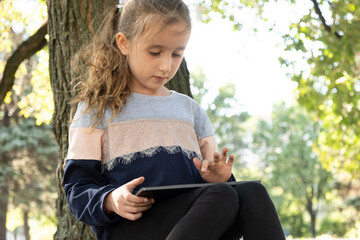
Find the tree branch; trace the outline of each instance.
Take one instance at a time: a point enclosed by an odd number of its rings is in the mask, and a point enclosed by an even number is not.
[[[319,17],[320,20],[325,30],[326,31],[331,34],[332,34],[332,27],[326,24],[326,21],[319,7],[319,5],[317,1],[318,0],[310,0],[312,1],[314,5],[315,11]],[[341,36],[338,32],[334,32],[335,36],[339,39],[341,39],[342,35]]]
[[[43,47],[47,45],[47,40],[46,42],[45,36],[47,33],[47,21],[37,30],[37,32],[30,37],[19,45],[17,49],[15,50],[7,61],[4,70],[2,78],[0,82],[0,107],[5,100],[6,94],[13,88],[15,78],[15,74],[19,66],[24,60],[29,58],[38,51],[42,49]]]

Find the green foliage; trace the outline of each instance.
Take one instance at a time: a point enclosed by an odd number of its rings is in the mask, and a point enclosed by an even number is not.
[[[320,234],[329,234],[333,235],[337,237],[341,237],[345,235],[347,231],[347,220],[339,216],[336,218],[332,216],[326,216],[324,220],[323,220],[320,228],[319,231]]]
[[[308,231],[308,223],[305,222],[304,212],[299,211],[288,213],[285,209],[285,211],[278,212],[281,217],[281,221],[286,235],[291,234],[292,237],[297,238],[308,236],[309,236]],[[282,210],[284,209],[283,205],[280,209]]]
[[[239,153],[241,149],[245,147],[246,145],[244,141],[245,135],[245,131],[243,123],[247,120],[249,116],[247,112],[235,113],[231,113],[231,111],[235,105],[240,104],[236,102],[235,95],[235,87],[233,83],[228,83],[219,88],[219,93],[214,99],[212,104],[208,105],[207,113],[213,125],[216,134],[218,138],[218,142],[220,149],[226,146],[230,149],[233,149]]]
[[[347,0],[324,0],[308,1],[284,0],[294,7],[307,3],[311,3],[309,10],[301,17],[289,25],[288,31],[283,32],[284,49],[287,53],[279,57],[280,63],[287,68],[288,75],[297,85],[296,96],[299,104],[315,115],[312,116],[321,126],[317,133],[317,138],[313,138],[311,149],[317,160],[317,166],[321,166],[332,172],[335,184],[332,193],[326,199],[328,204],[334,208],[327,208],[322,210],[331,213],[338,208],[342,209],[340,218],[326,217],[320,225],[319,233],[330,233],[342,237],[345,231],[348,236],[358,237],[359,211],[360,201],[357,197],[360,173],[360,126],[359,122],[360,110],[360,2]],[[202,19],[209,21],[214,15],[212,11],[220,13],[222,17],[234,22],[234,26],[238,25],[235,20],[229,17],[229,7],[222,7],[235,1],[223,0],[221,5],[216,5],[216,0],[211,1],[202,1],[202,13],[207,16]],[[281,217],[284,221],[285,225],[294,226],[291,231],[296,236],[305,236],[302,225],[297,222],[292,222],[291,217],[295,212],[290,214],[286,211],[281,211],[289,205],[284,205],[280,196],[276,196],[274,199],[279,207]],[[278,0],[253,0],[254,5],[238,5],[239,8],[250,7],[258,11],[260,17],[267,21],[262,14],[268,3],[276,3]],[[264,170],[270,177],[273,170],[282,165],[272,168],[265,166]],[[263,133],[265,144],[271,144],[273,140]],[[277,156],[272,153],[268,154],[263,152],[263,157],[267,155],[269,161]],[[271,129],[263,122],[264,126],[258,125],[266,131]],[[293,166],[310,168],[316,166],[308,164],[304,166],[298,165]],[[314,169],[305,174],[318,174]],[[277,25],[273,25],[269,31],[277,29]],[[295,181],[288,177],[287,181]],[[346,219],[346,225],[342,219]],[[272,177],[269,183],[273,182]],[[300,60],[298,56],[303,56]],[[305,67],[303,63],[308,63]]]
[[[324,127],[319,137],[319,147],[317,151],[322,162],[327,168],[338,172],[344,170],[358,177],[360,172],[360,127],[359,123],[360,111],[360,84],[359,80],[360,66],[360,24],[360,3],[348,1],[319,1],[320,8],[331,14],[331,18],[326,19],[327,27],[319,20],[319,16],[312,11],[298,22],[290,26],[291,35],[284,36],[284,40],[289,39],[287,49],[291,51],[302,51],[310,67],[310,72],[303,71],[293,75],[292,79],[298,83],[297,96],[300,104],[317,114],[318,118],[323,121]],[[296,65],[296,61],[290,64]]]
[[[335,172],[347,171],[358,178],[360,174],[360,127],[359,123],[360,111],[360,11],[360,1],[338,0],[317,0],[310,11],[297,22],[290,24],[288,33],[284,33],[283,37],[286,51],[290,53],[301,53],[308,64],[309,69],[299,69],[299,60],[291,58],[294,54],[289,54],[290,57],[279,57],[279,61],[287,66],[292,79],[298,84],[296,93],[299,103],[310,111],[314,112],[323,123],[323,128],[319,138],[319,146],[317,150],[320,159],[326,168]],[[204,22],[209,22],[216,12],[234,23],[234,29],[241,25],[233,14],[235,8],[242,8],[249,7],[258,11],[260,17],[267,4],[277,0],[252,0],[226,1],[212,0],[210,1],[201,1],[200,6]],[[290,5],[301,1],[287,0]]]
[[[9,92],[5,100],[8,105],[12,100],[21,110],[19,114],[26,117],[35,117],[38,125],[44,122],[49,124],[52,117],[53,108],[52,92],[50,86],[48,68],[48,52],[46,48],[21,64],[15,75],[15,83],[12,92]],[[0,27],[1,31],[0,40],[0,69],[3,70],[7,61],[15,49],[41,26],[46,20],[47,16],[46,5],[45,1],[37,1],[33,0],[26,2],[26,7],[24,1],[16,0],[9,0],[0,2],[0,10],[2,13],[0,20]],[[2,77],[0,73],[0,78]]]
[[[12,167],[2,163],[1,161],[0,166],[0,186],[3,186],[8,183],[7,182],[6,180],[9,179],[9,176],[12,176],[14,172],[13,171]]]
[[[253,8],[257,10],[260,15],[263,10],[264,1],[260,0],[240,0],[236,1],[226,0],[211,0],[207,1],[199,1],[199,8],[201,15],[202,21],[205,23],[209,23],[215,15],[213,14],[218,14],[224,19],[229,19],[233,24],[233,30],[241,30],[243,24],[241,20],[237,16],[238,12],[236,11],[241,8],[249,7]]]
[[[269,187],[278,189],[277,194],[273,194],[274,197],[281,196],[277,203],[280,210],[280,217],[284,223],[284,227],[289,230],[291,235],[296,236],[300,236],[309,235],[311,229],[308,227],[307,234],[303,230],[303,226],[305,222],[303,212],[305,211],[310,215],[316,215],[321,209],[321,205],[325,200],[325,194],[331,190],[330,184],[331,174],[322,167],[317,155],[313,151],[313,147],[317,146],[317,139],[321,129],[319,123],[313,121],[312,116],[308,114],[304,109],[296,105],[291,107],[288,107],[284,103],[274,106],[271,123],[261,120],[259,121],[257,130],[254,134],[254,149],[265,161],[264,171],[268,181]],[[301,215],[303,221],[298,221]],[[295,207],[295,211],[288,210]]]
[[[38,214],[46,215],[50,219],[54,218],[55,211],[56,187],[55,175],[58,147],[54,139],[51,125],[46,125],[41,123],[50,124],[53,110],[53,102],[48,73],[48,53],[46,48],[27,60],[20,65],[15,75],[15,82],[12,90],[7,95],[4,103],[0,109],[0,184],[8,186],[10,209],[22,209],[29,212],[33,219]],[[19,45],[36,31],[45,22],[47,17],[46,2],[34,0],[28,1],[9,0],[0,2],[0,10],[2,14],[0,21],[0,68],[4,69],[6,62]],[[0,210],[2,215],[7,215]]]
[[[8,165],[4,165],[1,169],[1,176],[5,171],[7,175],[7,182],[4,183],[0,177],[1,184],[6,184],[10,187],[10,198],[13,205],[28,208],[37,206],[31,209],[33,213],[36,208],[39,211],[48,210],[44,212],[51,214],[55,205],[56,185],[54,173],[56,168],[58,147],[53,136],[51,125],[44,125],[36,126],[34,118],[20,118],[17,123],[12,119],[10,127],[0,126],[0,156],[7,156],[10,161]],[[2,159],[2,163],[6,162]]]

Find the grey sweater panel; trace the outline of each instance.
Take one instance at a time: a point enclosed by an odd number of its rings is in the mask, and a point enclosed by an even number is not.
[[[107,108],[104,119],[102,121],[96,128],[101,129],[105,129],[110,124],[119,122],[123,122],[142,119],[157,119],[182,120],[191,123],[194,127],[196,135],[201,139],[209,136],[213,136],[214,134],[210,121],[206,113],[198,104],[195,100],[183,94],[172,91],[171,95],[163,96],[154,96],[138,94],[133,92],[126,101],[126,103],[119,114],[109,123],[112,113],[111,109]],[[86,128],[91,127],[94,119],[94,112],[82,113],[86,107],[86,103],[79,103],[71,128],[82,127]]]

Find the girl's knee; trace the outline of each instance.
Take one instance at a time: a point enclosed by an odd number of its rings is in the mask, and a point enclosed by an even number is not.
[[[235,189],[231,186],[225,183],[219,183],[214,185],[213,185],[208,188],[208,191],[212,192],[215,195],[212,197],[215,201],[216,198],[218,202],[223,205],[226,204],[226,205],[235,206],[237,209],[239,200],[238,195]]]
[[[222,215],[223,216],[228,220],[234,219],[237,215],[239,208],[239,200],[238,195],[234,188],[231,186],[225,183],[220,183],[212,186],[207,189],[211,192],[211,194],[210,198],[214,205],[212,210],[216,213],[216,214],[220,219]]]
[[[257,203],[267,201],[269,200],[269,196],[267,191],[265,187],[259,182],[247,182],[236,186],[235,189],[238,195],[241,202]]]
[[[250,193],[251,193],[256,196],[268,195],[266,188],[259,182],[249,182],[247,185],[247,187]]]
[[[236,192],[232,186],[228,184],[224,183],[218,183],[210,187],[215,191],[222,192],[223,194],[230,195],[230,196],[236,194]]]

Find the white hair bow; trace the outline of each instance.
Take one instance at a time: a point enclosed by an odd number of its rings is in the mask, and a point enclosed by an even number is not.
[[[126,0],[119,0],[119,4],[117,5],[116,5],[119,9],[119,11],[123,11],[122,10],[125,4]]]

